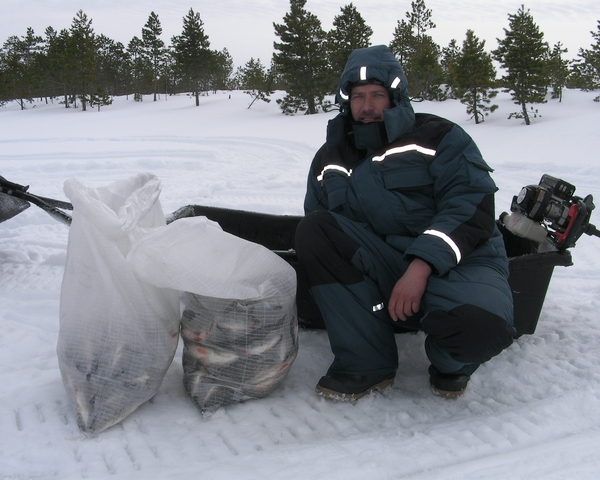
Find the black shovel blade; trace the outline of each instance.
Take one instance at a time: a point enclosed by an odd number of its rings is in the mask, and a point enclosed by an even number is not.
[[[0,192],[0,223],[1,223],[15,216],[23,211],[31,205],[28,201],[9,195]]]

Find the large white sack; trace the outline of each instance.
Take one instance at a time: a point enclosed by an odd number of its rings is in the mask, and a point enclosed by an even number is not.
[[[89,188],[75,178],[65,181],[64,190],[74,207],[68,242],[66,265],[60,296],[60,326],[57,351],[63,383],[76,409],[78,425],[83,432],[97,433],[120,421],[156,394],[177,347],[180,311],[179,293],[175,290],[156,287],[137,277],[125,260],[131,245],[157,228],[164,227],[165,219],[159,202],[160,182],[153,174],[141,174],[100,188]]]

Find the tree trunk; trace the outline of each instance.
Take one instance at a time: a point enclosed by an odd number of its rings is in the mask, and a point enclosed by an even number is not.
[[[250,97],[253,98],[251,103],[249,104],[248,109],[250,109],[252,105],[253,105],[258,98],[258,95],[255,95]]]
[[[307,113],[310,114],[315,114],[317,113],[314,99],[312,96],[311,98],[309,98],[307,102],[308,104],[308,108]]]
[[[523,117],[526,125],[530,125],[531,123],[527,110],[527,107],[524,101],[521,105],[522,107]]]
[[[478,104],[477,100],[478,98],[476,89],[475,88],[472,92],[472,102],[471,107],[474,117],[476,125],[480,123],[479,119]]]

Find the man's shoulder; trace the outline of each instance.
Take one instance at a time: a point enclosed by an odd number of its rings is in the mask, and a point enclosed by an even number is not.
[[[455,123],[447,119],[434,114],[428,113],[415,113],[415,128],[431,128],[450,129],[455,126]]]
[[[408,132],[400,137],[393,143],[414,143],[429,148],[436,149],[441,142],[456,126],[452,121],[436,115],[427,113],[415,113],[415,125],[412,131]]]

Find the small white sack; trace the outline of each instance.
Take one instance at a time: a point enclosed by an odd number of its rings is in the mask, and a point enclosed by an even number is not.
[[[78,179],[68,179],[64,185],[64,190],[74,207],[68,242],[66,265],[60,296],[60,328],[57,349],[59,364],[64,385],[76,409],[78,425],[85,433],[97,433],[117,423],[155,395],[177,349],[180,309],[178,291],[154,286],[137,278],[125,260],[132,244],[166,223],[159,201],[160,181],[152,174],[140,174],[96,189],[86,187]]]
[[[179,219],[139,241],[131,250],[128,260],[138,276],[149,282],[158,281],[156,285],[185,291],[185,308],[181,321],[181,333],[184,344],[183,358],[184,384],[187,392],[202,413],[209,414],[221,406],[245,400],[264,397],[276,388],[286,376],[298,352],[298,331],[295,300],[296,290],[296,273],[292,267],[269,249],[222,231],[219,225],[203,217]]]

